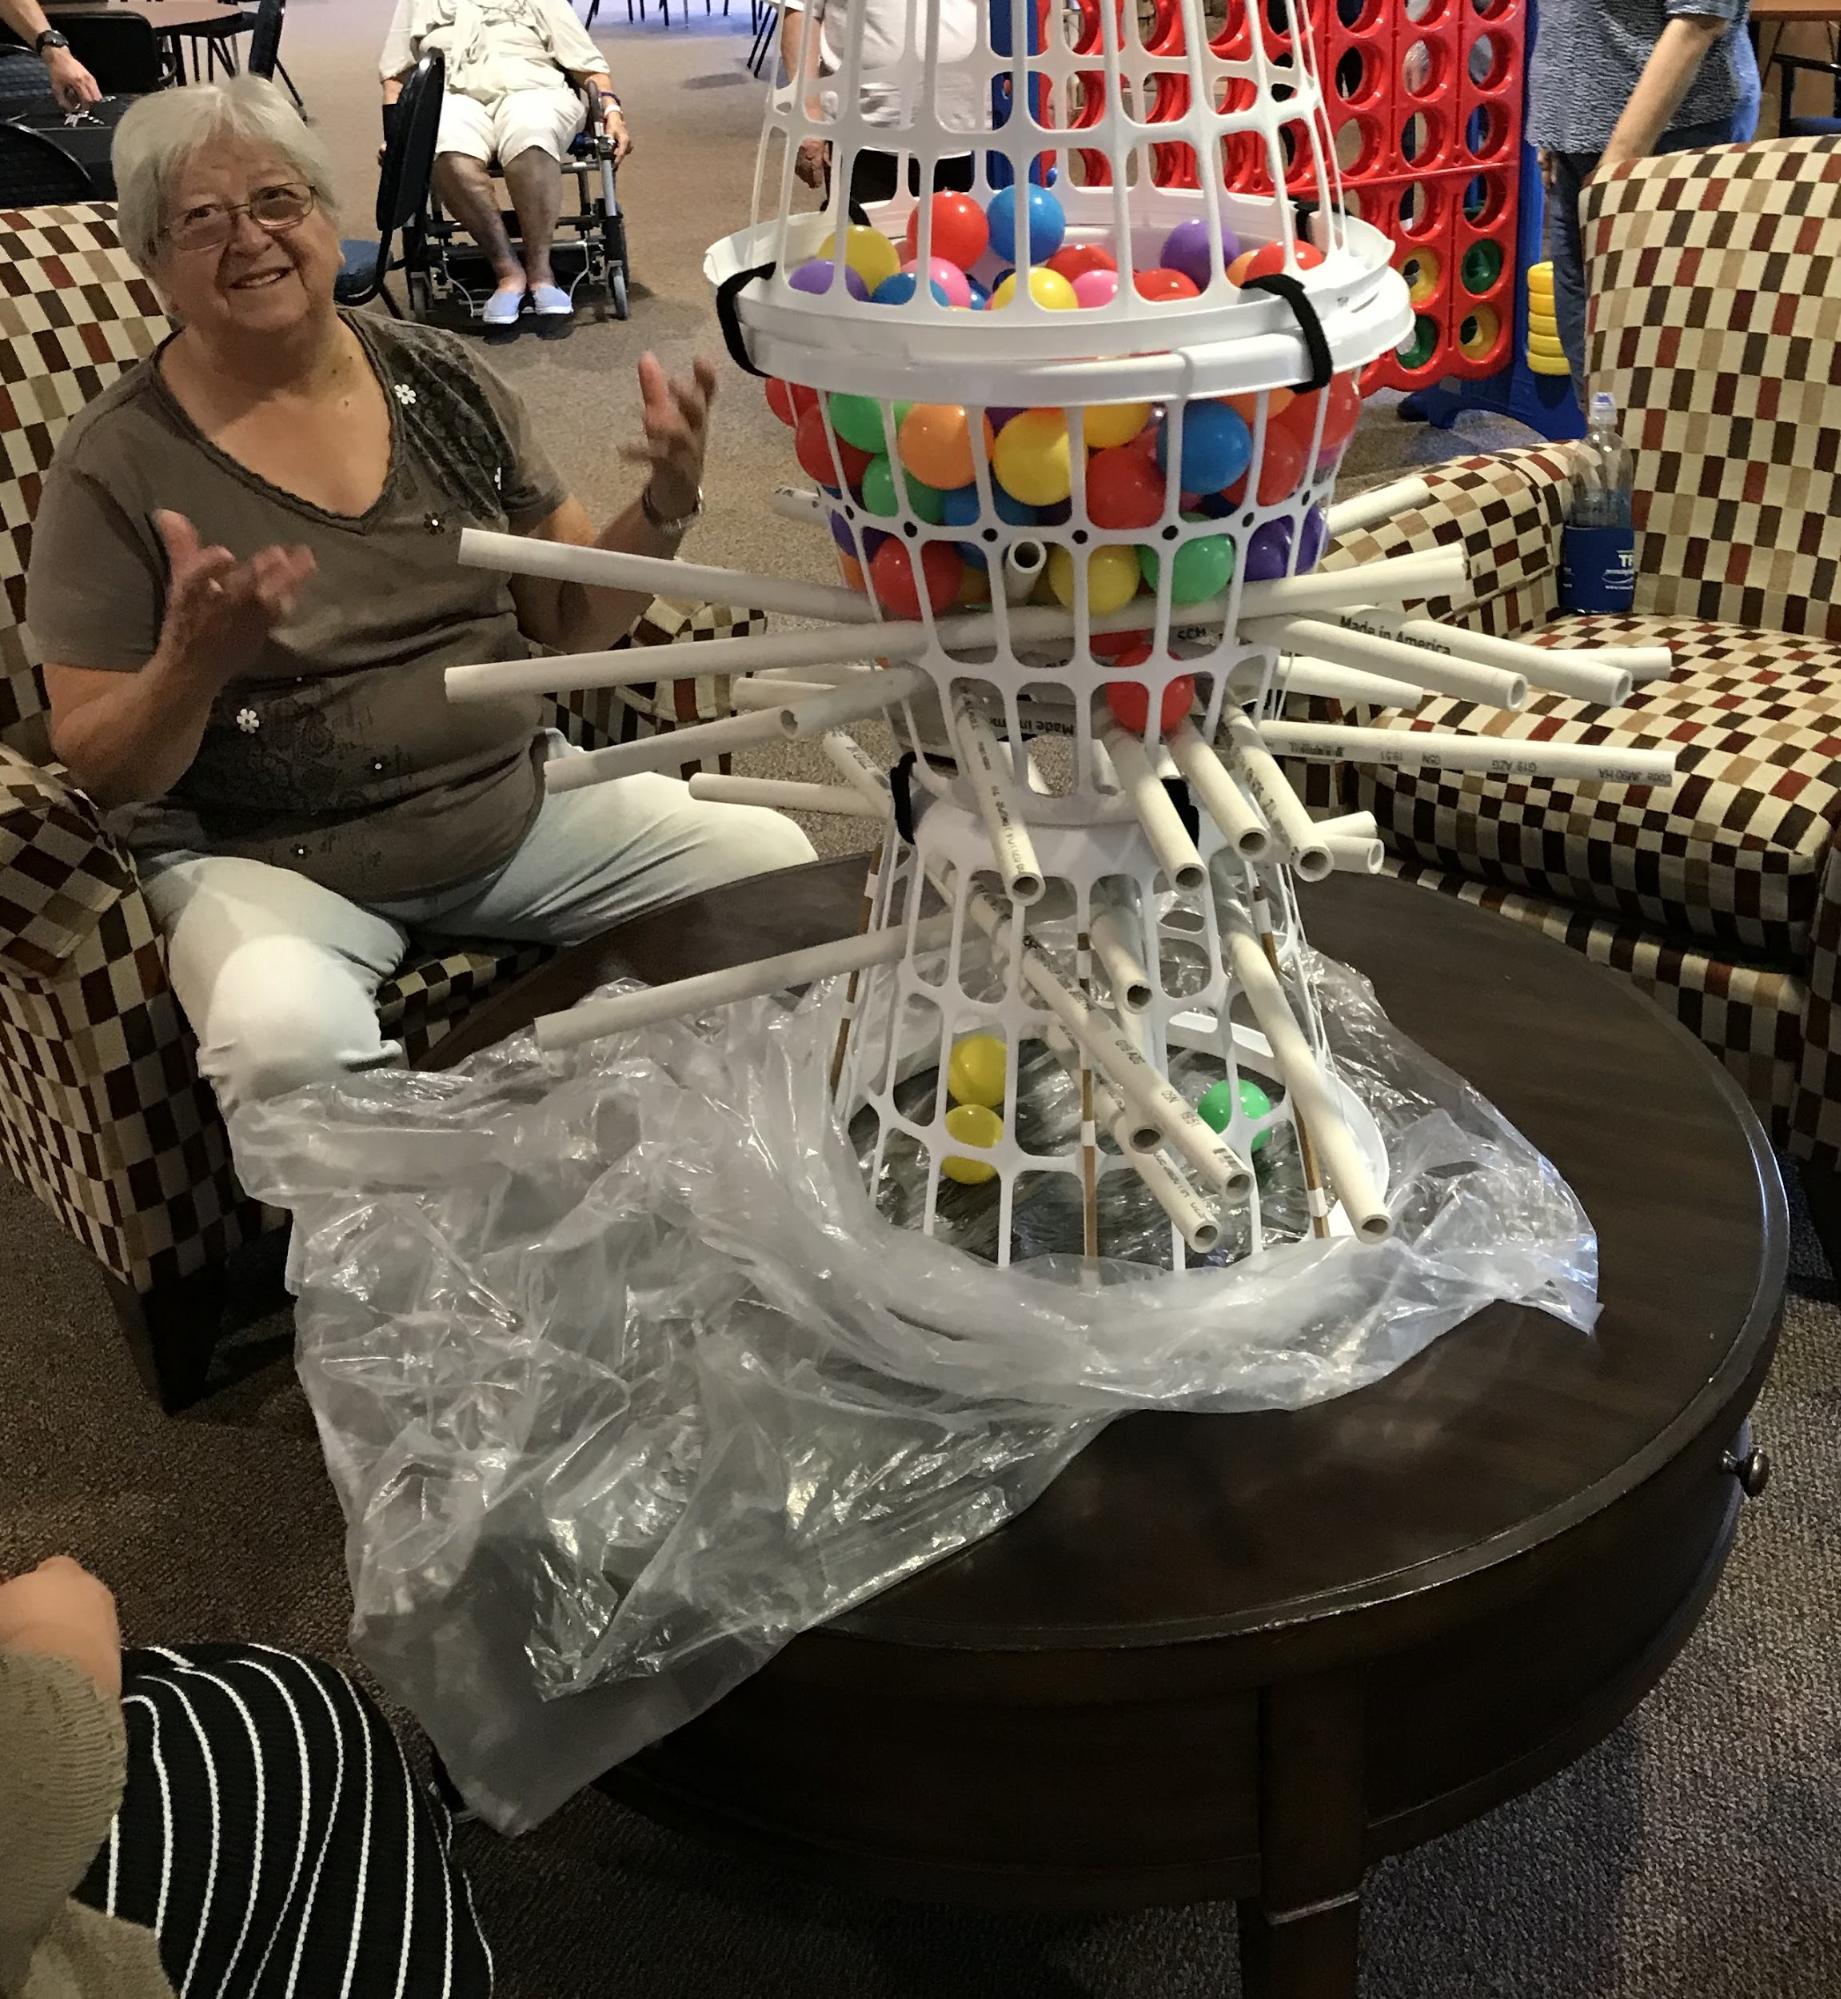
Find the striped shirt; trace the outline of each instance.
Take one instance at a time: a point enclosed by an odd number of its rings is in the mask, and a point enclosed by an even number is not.
[[[1749,0],[1542,0],[1529,74],[1527,142],[1549,150],[1596,154],[1605,146],[1668,20],[1675,17],[1720,18],[1731,24],[1708,53],[1669,126],[1671,131],[1726,122],[1758,102],[1759,82],[1756,61],[1745,23]]]

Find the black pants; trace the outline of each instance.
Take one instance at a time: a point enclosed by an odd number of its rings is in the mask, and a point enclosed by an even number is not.
[[[132,1651],[123,1660],[123,1712],[128,1744],[127,1781],[117,1820],[77,1894],[86,1905],[151,1929],[173,1989],[255,1999],[291,1992],[299,1999],[405,1994],[406,1999],[488,1999],[493,1969],[464,1877],[450,1857],[451,1819],[414,1779],[385,1717],[355,1685],[331,1667],[267,1648],[218,1646]]]
[[[857,153],[852,164],[850,203],[859,208],[889,200],[896,192],[900,155],[868,149]],[[968,191],[973,184],[974,160],[969,154],[939,161],[934,171],[934,191]],[[919,194],[918,164],[910,159],[907,170],[908,192]]]

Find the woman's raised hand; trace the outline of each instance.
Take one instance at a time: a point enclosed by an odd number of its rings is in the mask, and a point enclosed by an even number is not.
[[[697,358],[690,378],[670,377],[654,355],[645,353],[638,362],[638,375],[642,399],[643,438],[622,448],[623,457],[652,466],[649,488],[654,508],[662,517],[675,518],[694,512],[699,504],[710,407],[717,389],[716,369],[708,359]]]
[[[251,668],[275,627],[291,613],[316,566],[312,552],[303,546],[270,546],[241,563],[223,546],[203,546],[194,523],[177,512],[162,510],[153,516],[170,564],[160,651],[225,683]]]

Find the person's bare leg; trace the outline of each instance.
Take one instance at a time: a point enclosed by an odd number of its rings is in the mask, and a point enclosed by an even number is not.
[[[504,225],[493,181],[484,164],[467,154],[448,152],[438,155],[433,173],[438,196],[488,257],[494,271],[499,292],[516,292],[520,297],[533,279],[520,263]],[[548,282],[548,252],[546,245],[543,282]]]
[[[559,161],[541,146],[532,146],[504,165],[505,179],[519,223],[526,277],[531,288],[554,283],[551,250],[562,204],[562,179]]]

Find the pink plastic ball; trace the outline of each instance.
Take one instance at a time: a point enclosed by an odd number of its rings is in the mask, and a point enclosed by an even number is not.
[[[963,269],[942,257],[935,256],[929,259],[929,273],[931,281],[945,293],[949,306],[969,309],[971,294],[966,273]],[[904,273],[917,273],[917,262],[909,261],[902,264],[901,269]]]
[[[1117,271],[1089,270],[1072,281],[1078,307],[1083,308],[1099,307],[1111,303],[1117,293],[1119,281]]]

